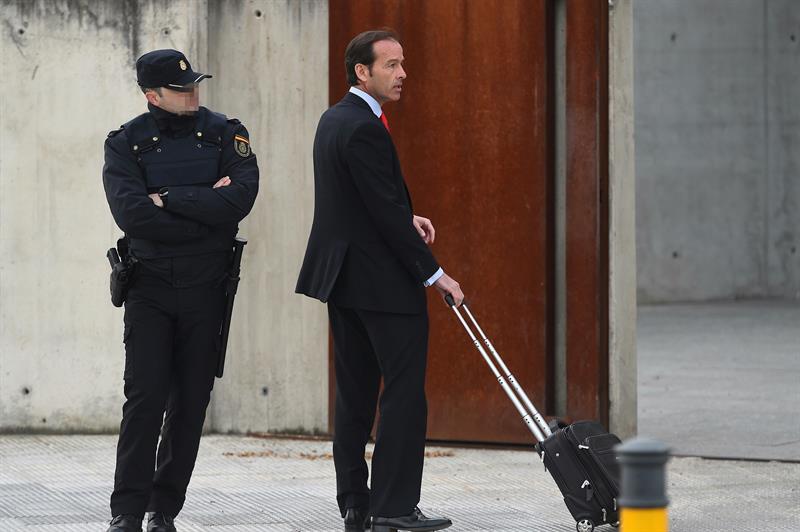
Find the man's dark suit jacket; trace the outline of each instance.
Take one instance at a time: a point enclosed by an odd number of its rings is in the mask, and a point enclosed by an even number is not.
[[[318,125],[313,150],[315,178],[315,207],[314,218],[305,256],[295,291],[325,302],[329,300],[342,307],[397,313],[417,313],[425,311],[426,301],[423,283],[440,268],[435,258],[412,224],[412,205],[401,171],[397,153],[389,133],[364,100],[349,92],[343,99],[323,114]]]

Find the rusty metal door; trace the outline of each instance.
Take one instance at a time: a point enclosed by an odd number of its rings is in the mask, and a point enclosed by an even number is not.
[[[330,0],[330,102],[337,102],[347,90],[343,62],[345,47],[351,38],[362,31],[388,26],[400,33],[408,76],[401,101],[384,106],[417,213],[432,218],[438,235],[432,251],[448,273],[461,283],[475,314],[522,385],[544,413],[552,408],[552,235],[552,75],[548,60],[552,26],[546,0]],[[490,442],[530,442],[530,436],[511,404],[451,313],[431,288],[428,296],[431,326],[427,388],[429,404],[428,438],[434,440]]]

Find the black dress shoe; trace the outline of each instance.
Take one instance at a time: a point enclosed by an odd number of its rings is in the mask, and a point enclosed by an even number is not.
[[[114,517],[111,521],[107,532],[142,532],[142,518],[131,514],[122,514]]]
[[[397,532],[398,530],[420,532],[427,532],[441,530],[447,528],[452,525],[451,519],[434,517],[430,518],[427,517],[416,507],[413,512],[405,516],[389,518],[378,517],[374,517],[372,521],[372,532]]]
[[[344,520],[344,528],[345,532],[362,532],[370,528],[371,521],[368,510],[358,508],[347,508]]]
[[[174,525],[174,518],[166,514],[158,512],[148,513],[147,532],[176,532],[176,529]]]

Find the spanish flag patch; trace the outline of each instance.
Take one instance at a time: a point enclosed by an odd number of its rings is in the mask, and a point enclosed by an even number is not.
[[[249,140],[245,137],[238,134],[234,136],[234,147],[237,154],[242,157],[247,157],[251,154],[251,150]]]

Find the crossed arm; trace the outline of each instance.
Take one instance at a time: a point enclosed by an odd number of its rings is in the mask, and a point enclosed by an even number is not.
[[[256,158],[249,147],[249,134],[241,124],[227,131],[223,141],[220,170],[223,176],[212,186],[178,186],[169,188],[166,202],[157,194],[148,194],[154,205],[189,219],[204,223],[212,226],[239,222],[249,213],[253,206],[259,188],[259,173]],[[234,143],[246,141],[236,139],[247,139],[247,148],[245,152],[234,149]]]

